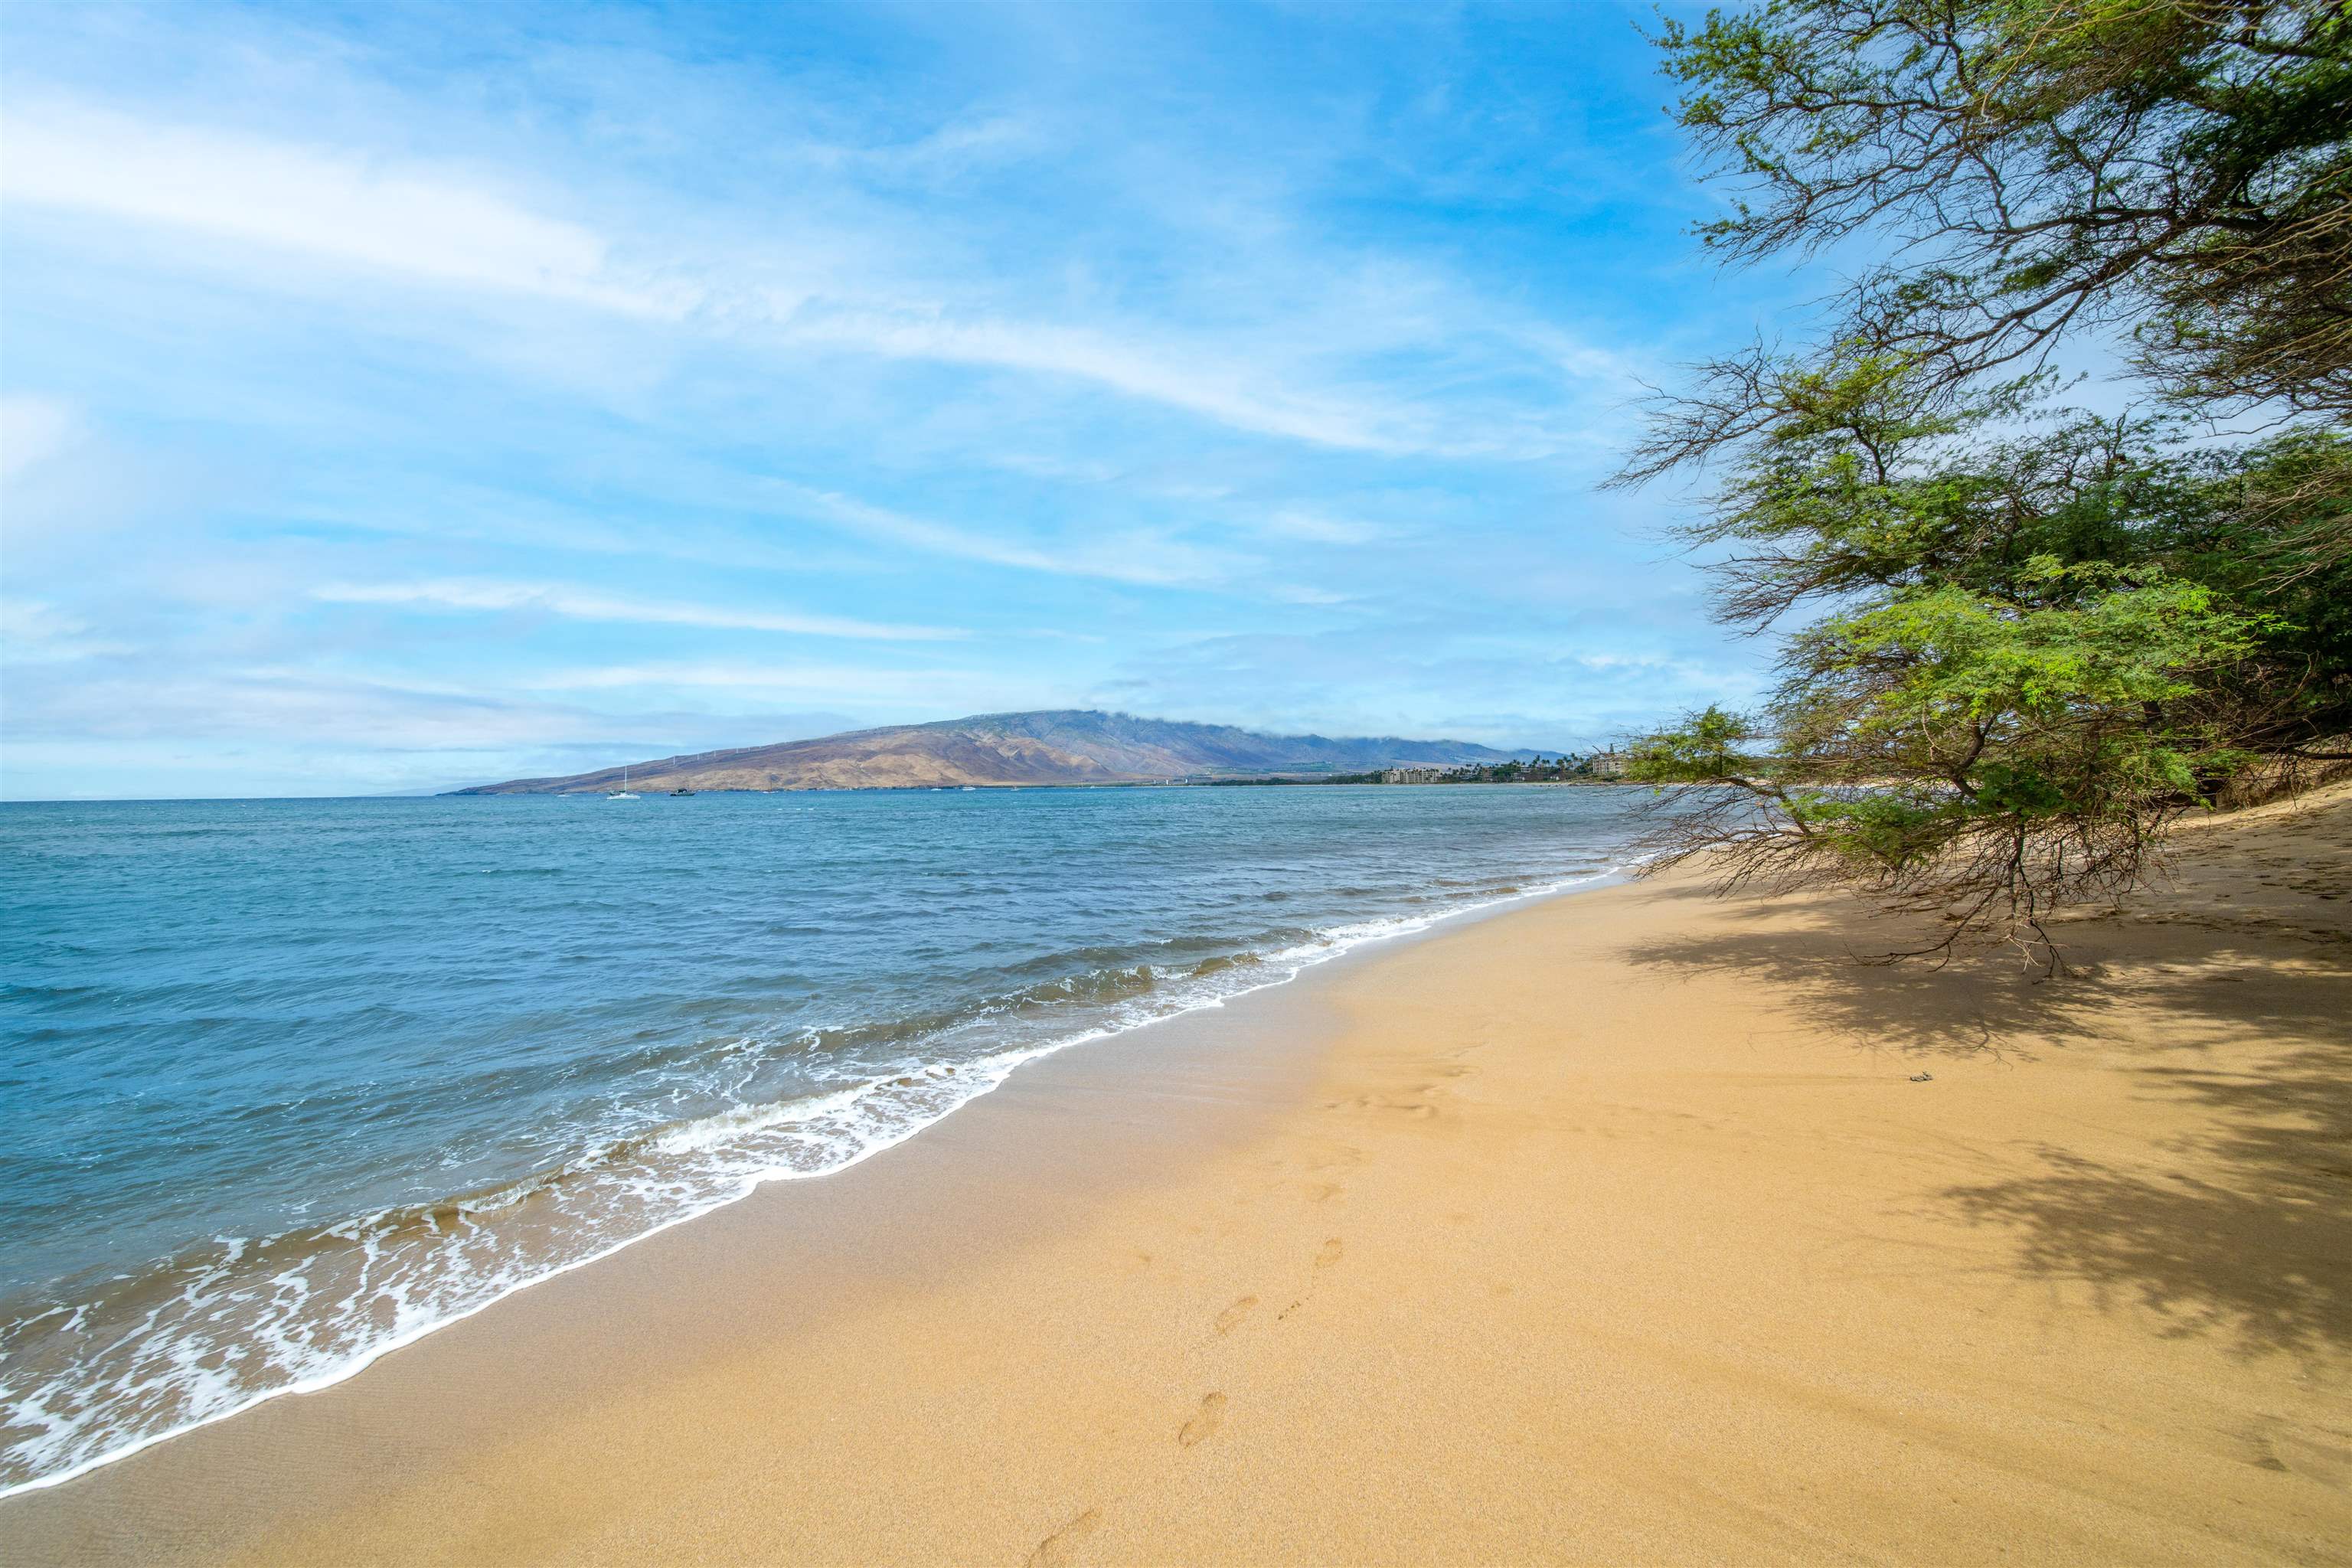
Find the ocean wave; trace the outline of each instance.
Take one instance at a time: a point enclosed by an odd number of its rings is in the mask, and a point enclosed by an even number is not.
[[[1456,882],[1411,912],[1321,928],[1272,928],[1243,942],[1170,938],[1154,963],[1133,949],[1076,949],[1021,965],[1005,978],[1036,977],[952,1007],[734,1044],[741,1088],[779,1059],[816,1073],[863,1063],[856,1076],[600,1138],[520,1179],[263,1237],[217,1237],[142,1270],[58,1280],[0,1328],[0,1497],[59,1482],[281,1394],[315,1391],[351,1377],[383,1355],[525,1289],[751,1194],[766,1183],[834,1173],[906,1140],[998,1087],[1024,1062],[1232,1000],[1364,945],[1427,929],[1443,920],[1601,880],[1610,867],[1538,885]],[[654,1054],[673,1060],[681,1051],[673,1042]]]

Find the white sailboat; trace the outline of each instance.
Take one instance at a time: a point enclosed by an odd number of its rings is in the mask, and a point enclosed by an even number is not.
[[[635,801],[641,797],[629,788],[629,773],[628,765],[625,764],[623,784],[619,789],[609,792],[605,798],[609,801]]]

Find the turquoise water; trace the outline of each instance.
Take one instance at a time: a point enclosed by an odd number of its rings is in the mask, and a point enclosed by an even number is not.
[[[1278,981],[1352,945],[1602,872],[1623,853],[1630,792],[1604,789],[1322,787],[696,795],[613,804],[597,797],[13,805],[0,820],[0,1489],[50,1479],[283,1389],[315,1386],[524,1284],[779,1179],[822,1174],[918,1132],[1038,1053],[1081,1042],[1148,1051],[1135,1026]]]

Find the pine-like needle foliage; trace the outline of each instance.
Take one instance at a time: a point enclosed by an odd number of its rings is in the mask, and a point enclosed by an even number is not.
[[[1688,786],[1662,818],[1668,858],[1715,847],[1726,882],[1861,888],[1888,909],[1945,917],[1938,952],[1970,938],[2016,939],[2057,963],[2045,920],[2066,902],[2113,896],[2145,877],[2168,823],[2252,766],[2289,771],[2342,758],[2352,716],[2352,12],[2340,5],[2143,0],[1782,0],[1663,34],[1668,73],[1685,87],[1678,115],[1713,172],[1746,198],[1701,237],[1734,261],[1814,249],[1868,232],[1888,255],[1836,300],[1814,347],[1756,348],[1700,368],[1685,389],[1663,396],[1619,483],[1701,466],[1717,478],[1691,542],[1714,548],[1717,614],[1752,631],[1786,627],[1780,687],[1760,714],[1705,713],[1635,746],[1633,775]],[[2049,353],[2088,328],[2123,334],[2161,414],[2104,419],[2047,406]],[[2254,409],[2268,421],[2261,439],[2216,441],[2202,418]]]

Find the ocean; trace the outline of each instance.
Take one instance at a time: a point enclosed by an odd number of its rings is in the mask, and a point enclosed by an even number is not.
[[[0,819],[0,1492],[55,1480],[279,1392],[320,1387],[501,1296],[780,1180],[824,1175],[917,1134],[1037,1055],[1070,1047],[1149,1051],[1136,1026],[1279,982],[1354,946],[1605,874],[1625,857],[1634,792],[1605,788],[1316,786],[744,795],[6,805]]]

